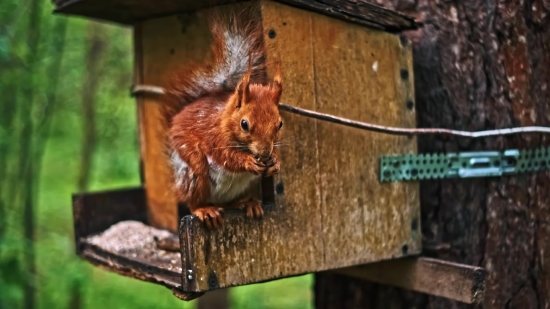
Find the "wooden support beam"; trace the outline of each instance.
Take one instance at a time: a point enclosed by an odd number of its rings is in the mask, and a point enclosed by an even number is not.
[[[206,293],[192,293],[182,292],[181,290],[174,288],[173,290],[172,288],[173,295],[180,299],[184,301],[190,301],[195,299],[204,295]]]
[[[340,269],[333,272],[382,284],[394,286],[409,290],[446,298],[470,304],[479,304],[483,303],[485,291],[485,286],[486,270],[482,268],[435,259],[420,257],[411,257]]]

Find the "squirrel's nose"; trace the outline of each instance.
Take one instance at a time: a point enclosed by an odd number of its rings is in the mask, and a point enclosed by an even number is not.
[[[259,155],[259,159],[261,162],[265,162],[269,160],[271,156],[270,152],[264,152]]]

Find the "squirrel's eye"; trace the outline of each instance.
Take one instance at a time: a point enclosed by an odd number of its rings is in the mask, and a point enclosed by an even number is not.
[[[283,124],[282,120],[279,125],[279,129],[281,129],[283,125]]]
[[[248,122],[244,119],[242,119],[241,122],[241,128],[246,132],[248,132],[249,128]]]

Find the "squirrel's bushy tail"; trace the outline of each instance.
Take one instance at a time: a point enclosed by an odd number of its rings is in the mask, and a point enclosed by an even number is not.
[[[249,61],[252,66],[251,82],[263,84],[266,78],[265,51],[263,41],[263,31],[258,12],[248,7],[241,11],[233,11],[224,14],[217,12],[210,17],[210,28],[212,36],[211,53],[211,60],[204,63],[191,63],[186,65],[172,77],[166,90],[169,97],[165,110],[165,115],[169,121],[186,105],[201,97],[222,91],[234,91],[242,76],[248,71]]]

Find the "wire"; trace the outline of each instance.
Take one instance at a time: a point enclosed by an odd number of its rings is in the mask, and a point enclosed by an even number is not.
[[[404,128],[383,126],[374,124],[356,121],[349,119],[309,110],[296,107],[282,103],[279,103],[279,109],[288,112],[316,119],[343,125],[360,129],[377,132],[395,135],[422,135],[431,134],[448,135],[472,138],[476,138],[527,133],[541,133],[550,134],[550,127],[533,126],[512,128],[498,129],[472,132],[440,128]],[[147,93],[161,95],[165,94],[164,88],[156,86],[146,85],[135,85],[132,90],[132,94],[136,94]]]

